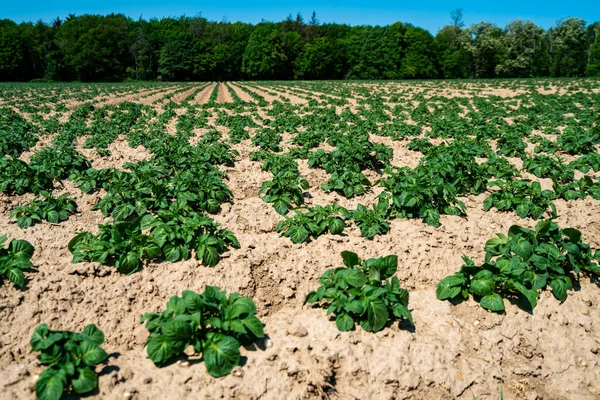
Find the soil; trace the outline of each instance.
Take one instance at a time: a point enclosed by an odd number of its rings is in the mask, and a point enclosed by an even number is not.
[[[536,221],[520,219],[516,214],[481,210],[486,194],[464,198],[468,217],[442,216],[440,228],[429,227],[419,220],[393,219],[389,233],[367,241],[355,226],[347,225],[344,236],[327,235],[297,246],[274,231],[281,218],[257,193],[271,174],[261,170],[261,163],[250,161],[247,155],[255,149],[248,140],[233,146],[241,154],[234,168],[225,168],[234,197],[233,204],[225,204],[215,219],[237,236],[242,248],[230,251],[215,268],[205,268],[196,260],[173,263],[150,263],[134,275],[122,276],[113,268],[91,263],[72,264],[67,244],[78,231],[97,232],[97,225],[106,222],[99,211],[90,211],[102,194],[83,195],[70,181],[57,194],[70,193],[80,207],[78,213],[59,225],[40,224],[23,231],[8,217],[12,206],[25,203],[31,196],[0,196],[0,233],[30,241],[36,249],[32,260],[38,269],[28,274],[27,290],[20,290],[5,282],[0,289],[0,399],[35,399],[35,381],[43,369],[30,351],[29,340],[37,324],[48,323],[52,329],[80,331],[86,324],[94,323],[107,335],[104,347],[111,356],[100,372],[99,387],[88,399],[181,399],[185,398],[296,399],[336,398],[341,399],[498,399],[502,391],[506,399],[600,399],[600,284],[583,279],[562,305],[548,292],[543,293],[533,314],[509,303],[504,316],[488,312],[471,300],[456,305],[435,299],[436,282],[460,268],[462,253],[482,263],[484,241],[516,224],[533,227]],[[210,377],[199,357],[185,357],[160,370],[147,358],[144,346],[148,330],[138,322],[143,313],[162,310],[169,298],[186,290],[202,291],[206,285],[216,285],[230,292],[237,291],[254,299],[268,338],[242,350],[242,365],[221,380]],[[341,333],[323,309],[303,305],[306,294],[317,287],[317,279],[327,269],[341,265],[340,252],[351,249],[364,259],[396,253],[399,259],[398,279],[409,291],[414,327],[396,323],[375,334],[361,330]],[[589,199],[557,202],[559,226],[578,228],[592,248],[600,248],[600,201]],[[300,171],[312,185],[307,194],[307,205],[336,203],[349,208],[374,202],[380,188],[351,200],[319,189],[329,175],[300,161]],[[148,150],[129,148],[126,140],[118,140],[109,147],[113,155],[105,159],[78,147],[99,168],[149,158]],[[407,142],[375,137],[371,139],[394,148],[393,164],[414,167],[422,154],[405,149]],[[215,84],[197,93],[194,103],[205,104]],[[175,89],[168,89],[139,100],[145,103],[156,100]],[[276,98],[252,86],[245,86],[270,102]],[[223,85],[217,102],[231,97]],[[231,86],[242,100],[250,96]],[[422,92],[416,84],[409,84],[414,93]],[[391,90],[402,83],[379,86]]]

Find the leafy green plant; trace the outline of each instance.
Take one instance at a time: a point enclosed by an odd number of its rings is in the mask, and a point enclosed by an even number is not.
[[[365,193],[365,188],[370,187],[371,183],[362,172],[346,169],[340,172],[334,171],[327,183],[322,185],[320,188],[326,192],[335,191],[347,198],[351,198],[356,195],[361,195]]]
[[[51,177],[44,173],[35,171],[26,163],[20,159],[0,156],[0,192],[10,195],[14,194],[21,195],[28,193],[37,193],[42,190],[52,189],[53,185]]]
[[[565,183],[572,182],[574,178],[574,170],[569,166],[565,165],[564,161],[559,157],[552,157],[544,155],[536,155],[532,157],[523,157],[523,168],[537,177],[542,178],[550,178],[554,181]]]
[[[148,357],[160,368],[173,358],[181,355],[191,345],[197,353],[201,353],[209,375],[219,378],[230,373],[240,360],[239,345],[248,344],[265,336],[262,322],[256,316],[256,307],[251,298],[234,293],[229,296],[217,287],[207,286],[202,294],[184,290],[181,297],[173,296],[167,303],[166,310],[160,313],[147,313],[141,318],[141,323],[146,322],[146,327],[150,334],[146,342]]]
[[[592,170],[596,172],[600,171],[600,154],[596,153],[591,153],[584,155],[573,161],[569,165],[570,167],[578,170],[582,172],[582,173],[586,173]]]
[[[553,182],[553,188],[557,197],[567,200],[582,199],[587,197],[588,195],[597,200],[600,199],[600,181],[594,182],[590,176],[584,176],[581,178],[569,183],[560,183],[556,181]]]
[[[92,167],[87,158],[78,152],[73,147],[67,146],[60,147],[46,147],[33,154],[30,159],[30,167],[35,170],[46,174],[54,179],[60,180],[68,178],[71,174],[87,170]]]
[[[405,320],[412,324],[412,316],[408,308],[409,295],[407,290],[401,288],[397,277],[393,276],[397,269],[397,256],[393,255],[361,261],[356,253],[345,251],[341,253],[345,267],[329,269],[319,278],[320,287],[307,295],[305,303],[315,303],[320,306],[327,309],[327,314],[333,314],[336,319],[336,325],[340,331],[348,331],[354,328],[357,322],[365,331],[374,332],[382,330],[389,321],[394,319]]]
[[[150,229],[148,234],[157,245],[161,248],[161,252],[166,261],[173,262],[189,259],[191,251],[195,250],[196,258],[200,260],[206,265],[212,267],[220,261],[220,255],[231,247],[240,249],[240,245],[234,234],[230,231],[219,228],[219,224],[209,217],[192,211],[183,202],[173,203],[169,210],[161,210],[154,216],[147,214],[143,216],[140,223],[142,230]]]
[[[380,185],[387,189],[378,197],[389,204],[389,216],[401,218],[420,218],[429,225],[436,227],[440,226],[440,214],[455,215],[463,215],[467,211],[463,202],[457,199],[456,187],[451,183],[445,182],[442,177],[423,167],[414,170],[404,167],[387,170],[388,176],[380,180]]]
[[[534,219],[539,219],[543,217],[545,213],[557,214],[556,207],[552,201],[556,196],[554,192],[550,190],[542,190],[540,183],[525,179],[506,182],[504,181],[494,181],[489,184],[490,187],[496,186],[500,189],[495,191],[483,201],[484,211],[487,211],[493,207],[501,211],[515,211],[522,219],[530,216]]]
[[[518,132],[512,132],[510,133],[506,133],[498,139],[497,144],[499,154],[511,157],[517,157],[521,156],[526,149],[527,145],[522,139],[522,134]]]
[[[516,177],[520,177],[521,175],[515,166],[509,162],[506,158],[502,157],[493,156],[480,165],[481,166],[487,179],[489,179],[493,177],[497,179],[510,180],[514,179]]]
[[[138,270],[144,259],[154,259],[162,255],[160,246],[153,237],[142,233],[141,224],[142,217],[138,217],[132,220],[99,225],[100,233],[96,235],[86,232],[79,233],[68,243],[68,249],[73,255],[73,263],[84,261],[93,261],[108,265],[114,265],[120,273],[130,274]]]
[[[570,155],[587,154],[595,152],[595,145],[600,142],[600,138],[589,131],[577,126],[568,126],[564,131],[562,135],[559,136],[556,142],[557,148]]]
[[[66,331],[51,331],[46,324],[41,324],[35,330],[30,341],[32,350],[40,352],[38,359],[42,365],[49,367],[41,373],[36,385],[36,395],[39,400],[58,400],[62,397],[63,393],[71,388],[76,394],[84,394],[93,391],[98,386],[98,377],[95,371],[95,366],[102,363],[107,359],[108,355],[101,346],[104,341],[104,333],[92,324],[86,326],[81,333]]]
[[[17,206],[11,211],[10,218],[17,218],[17,225],[24,229],[34,225],[41,221],[45,221],[56,224],[60,222],[65,221],[77,210],[77,205],[68,193],[55,198],[51,193],[42,190],[40,193],[41,198],[31,200],[28,206]]]
[[[370,209],[361,204],[358,204],[356,210],[344,210],[343,212],[348,219],[352,219],[361,231],[361,236],[370,239],[377,235],[382,235],[388,232],[390,228],[388,220],[389,204],[384,201],[380,201],[373,205]]]
[[[34,252],[34,248],[28,241],[12,239],[7,248],[5,250],[4,245],[7,239],[7,235],[2,235],[0,238],[0,278],[4,279],[5,278],[13,282],[16,286],[21,287],[25,284],[25,277],[23,271],[34,267],[30,260]]]
[[[268,128],[263,128],[257,132],[251,140],[252,144],[265,150],[276,152],[282,151],[280,144],[282,140],[282,136],[272,129]]]
[[[298,244],[307,241],[310,237],[315,238],[327,232],[338,235],[342,233],[345,226],[343,214],[346,210],[336,204],[332,204],[324,206],[318,206],[307,208],[305,213],[298,209],[294,210],[295,216],[287,217],[278,223],[277,228],[277,232],[290,239],[293,243]]]
[[[572,228],[561,229],[551,219],[538,222],[534,230],[515,225],[509,229],[508,236],[500,233],[494,238],[487,241],[485,247],[485,262],[481,265],[475,265],[469,257],[463,256],[464,264],[458,273],[446,277],[437,285],[436,294],[439,300],[467,299],[470,292],[479,302],[483,308],[501,313],[505,308],[503,298],[519,300],[523,305],[532,310],[536,307],[539,290],[545,290],[549,285],[553,294],[559,301],[564,302],[574,282],[579,280],[580,275],[589,276],[600,276],[600,254],[597,250],[593,255],[588,244],[582,242],[581,232]]]
[[[282,215],[286,215],[295,203],[298,207],[304,203],[303,191],[309,188],[309,183],[293,170],[284,170],[274,175],[272,180],[264,182],[261,187],[259,194],[265,194],[262,198],[266,203],[273,203],[273,206],[278,213]]]

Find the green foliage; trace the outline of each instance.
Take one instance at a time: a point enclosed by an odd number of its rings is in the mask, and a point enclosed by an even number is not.
[[[593,153],[595,150],[595,145],[600,143],[600,137],[580,127],[570,126],[564,129],[563,134],[559,136],[556,142],[557,147],[564,152],[571,155],[576,155]]]
[[[523,141],[521,132],[509,132],[500,137],[497,142],[498,151],[497,152],[502,155],[510,157],[517,157],[521,156],[524,152],[527,146],[525,142]]]
[[[252,144],[264,150],[276,152],[281,152],[282,150],[280,144],[282,140],[282,136],[272,129],[264,128],[257,132],[252,139]]]
[[[208,266],[213,267],[220,261],[220,255],[231,247],[240,249],[240,245],[235,235],[229,230],[219,229],[219,225],[211,218],[190,210],[187,206],[180,203],[174,203],[169,210],[162,210],[158,212],[156,217],[147,214],[142,217],[141,224],[142,230],[150,229],[148,235],[160,248],[162,254],[166,261],[173,262],[189,259],[191,251],[195,249],[195,257]]]
[[[457,199],[456,187],[451,183],[446,183],[441,176],[423,168],[417,168],[413,170],[405,168],[394,168],[387,171],[389,176],[381,179],[380,183],[386,190],[380,195],[380,199],[389,203],[389,213],[390,217],[407,218],[420,218],[429,225],[436,227],[440,226],[440,214],[461,215],[467,211],[463,202]]]
[[[567,297],[567,291],[571,289],[580,276],[600,276],[600,268],[598,264],[600,253],[592,253],[589,245],[582,242],[581,232],[572,228],[561,229],[551,220],[542,220],[532,230],[515,225],[509,229],[508,235],[500,234],[485,243],[485,262],[481,265],[476,265],[468,257],[463,256],[464,263],[459,272],[443,279],[437,286],[436,295],[439,300],[467,299],[470,292],[478,300],[483,308],[500,313],[505,309],[503,298],[520,301],[523,306],[532,310],[536,307],[539,291],[549,287],[557,300],[564,302]]]
[[[0,278],[9,280],[19,287],[23,287],[25,283],[25,277],[23,271],[34,267],[30,260],[34,251],[34,247],[28,242],[24,240],[16,240],[14,239],[9,243],[8,248],[4,248],[7,237],[6,235],[0,236]]]
[[[8,157],[0,157],[0,192],[10,195],[14,194],[21,195],[27,193],[38,193],[43,190],[52,189],[53,185],[51,177],[46,174],[35,171],[26,163],[20,159]]]
[[[332,174],[327,183],[322,185],[321,189],[326,192],[335,191],[347,198],[351,198],[365,193],[365,188],[370,187],[371,183],[362,172],[358,172],[348,169],[341,172],[336,171]]]
[[[32,124],[13,110],[9,108],[0,108],[0,156],[5,156],[18,157],[24,152],[28,150],[37,143],[38,137],[34,133],[36,130],[35,125]]]
[[[56,224],[60,222],[65,221],[77,210],[77,205],[68,193],[55,198],[51,193],[42,190],[39,194],[41,198],[31,200],[27,206],[17,206],[11,211],[10,218],[17,218],[17,225],[24,229],[34,225],[41,221],[45,221]]]
[[[41,324],[35,330],[30,341],[31,346],[33,351],[41,352],[38,358],[42,365],[49,367],[41,373],[36,383],[36,391],[37,399],[44,400],[59,400],[65,392],[71,390],[78,394],[87,394],[98,387],[98,377],[94,368],[105,361],[109,355],[101,346],[104,341],[104,333],[92,324],[86,326],[81,333],[66,331],[51,331],[46,324]]]
[[[71,174],[81,172],[91,168],[90,162],[81,154],[72,147],[45,147],[32,155],[30,159],[30,167],[39,173],[43,173],[57,180],[62,180],[68,178]]]
[[[572,168],[566,165],[562,159],[558,157],[552,157],[544,155],[536,155],[532,157],[523,157],[523,168],[537,177],[542,178],[550,178],[557,182],[564,183],[572,182],[574,178],[574,172]]]
[[[262,198],[266,203],[273,203],[273,206],[278,213],[285,216],[294,205],[300,206],[304,203],[303,190],[306,190],[310,187],[307,181],[299,176],[296,171],[285,169],[274,175],[272,180],[264,182],[261,187],[259,194],[265,194]]]
[[[209,375],[216,377],[222,377],[229,374],[240,361],[239,345],[246,345],[264,337],[263,323],[256,317],[256,308],[252,299],[234,293],[229,296],[217,287],[207,286],[202,294],[184,290],[181,297],[173,296],[167,303],[166,310],[160,313],[146,313],[140,321],[145,323],[150,334],[146,342],[148,355],[155,365],[161,367],[174,358],[181,355],[191,345],[196,353],[201,353]]]
[[[501,211],[515,211],[522,218],[530,217],[534,219],[540,219],[547,213],[554,217],[557,213],[556,208],[552,200],[556,198],[556,194],[550,190],[542,190],[541,186],[539,182],[532,182],[527,179],[508,181],[496,181],[490,182],[490,188],[495,186],[500,189],[495,191],[483,201],[484,211],[487,211],[493,207]]]
[[[84,261],[92,261],[107,265],[114,265],[119,272],[125,274],[130,274],[138,270],[142,264],[142,260],[150,260],[161,256],[161,248],[154,238],[142,233],[141,221],[143,217],[138,217],[132,220],[99,225],[100,233],[96,235],[86,232],[79,233],[68,243],[68,249],[73,255],[73,263]]]
[[[345,266],[334,269],[328,269],[319,279],[320,287],[307,295],[305,303],[314,303],[327,309],[327,315],[332,314],[336,319],[336,325],[340,331],[348,331],[353,329],[357,322],[365,331],[374,332],[382,330],[390,320],[406,320],[412,324],[412,316],[408,308],[409,295],[407,290],[401,288],[397,277],[393,276],[397,269],[397,256],[393,255],[361,261],[357,254],[345,250],[342,255]]]
[[[390,228],[389,223],[387,220],[389,210],[388,205],[385,201],[380,201],[372,206],[370,209],[361,204],[358,204],[357,209],[349,211],[345,210],[344,213],[347,218],[354,220],[355,224],[361,229],[361,236],[370,239],[377,235],[382,235],[387,233]]]
[[[298,209],[294,210],[295,216],[287,217],[278,223],[276,232],[290,239],[293,243],[298,244],[319,236],[328,232],[337,235],[341,235],[345,227],[344,217],[345,209],[335,204],[329,204],[331,205],[310,207],[304,212]]]

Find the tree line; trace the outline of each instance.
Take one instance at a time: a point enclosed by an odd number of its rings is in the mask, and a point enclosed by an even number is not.
[[[70,16],[64,20],[57,19],[50,23],[15,22],[7,19],[0,20],[0,81],[52,80],[57,81],[119,81],[126,80],[211,81],[218,80],[357,79],[502,78],[600,76],[600,21],[588,25],[583,19],[570,18],[559,21],[556,26],[546,30],[529,21],[514,20],[502,28],[492,23],[482,22],[465,27],[460,9],[451,13],[451,22],[439,30],[435,36],[428,31],[408,23],[397,22],[386,26],[354,26],[330,23],[320,24],[314,12],[307,22],[300,14],[280,22],[263,22],[256,24],[209,21],[201,17],[189,17],[134,20],[120,14]]]

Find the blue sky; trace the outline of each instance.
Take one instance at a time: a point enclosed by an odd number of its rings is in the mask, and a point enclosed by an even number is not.
[[[398,0],[375,1],[341,0],[319,1],[299,1],[271,0],[267,1],[231,0],[224,2],[210,2],[182,0],[169,4],[164,0],[142,0],[126,1],[106,0],[102,1],[68,0],[40,1],[36,0],[18,1],[3,0],[0,14],[0,18],[8,18],[18,22],[42,20],[48,22],[58,16],[63,18],[72,13],[78,15],[88,13],[97,14],[122,13],[133,18],[143,17],[144,19],[186,15],[191,16],[201,15],[210,20],[226,20],[232,22],[239,21],[257,23],[263,19],[271,21],[280,21],[290,14],[295,15],[299,11],[307,20],[315,10],[320,22],[334,22],[355,25],[367,24],[374,25],[385,25],[397,21],[408,22],[427,29],[435,34],[440,27],[448,24],[450,11],[457,8],[463,8],[465,24],[469,25],[481,21],[492,22],[502,27],[508,22],[515,19],[531,20],[545,28],[555,25],[557,20],[567,17],[580,17],[589,22],[600,21],[600,1],[583,0],[579,1],[533,0],[528,1],[518,0],[483,1],[467,0],[436,0],[403,2]]]

